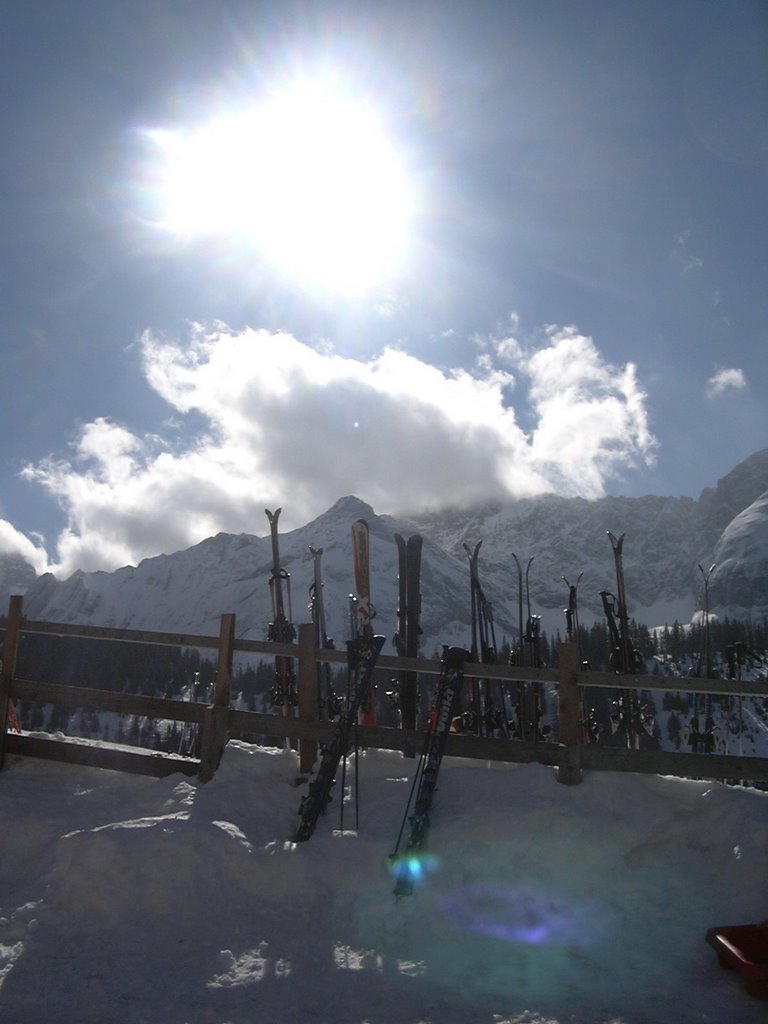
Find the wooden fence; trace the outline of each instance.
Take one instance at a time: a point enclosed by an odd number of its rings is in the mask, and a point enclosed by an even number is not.
[[[0,628],[5,630],[0,677],[0,768],[9,753],[160,776],[181,772],[207,781],[215,773],[228,739],[258,736],[293,742],[298,749],[300,773],[309,773],[317,757],[318,745],[331,738],[335,723],[317,720],[317,662],[346,665],[346,651],[315,649],[313,625],[300,624],[296,645],[235,638],[235,614],[222,614],[218,636],[131,630],[24,620],[21,596],[11,597],[7,617],[0,617]],[[446,755],[496,761],[545,764],[558,768],[557,779],[566,784],[578,784],[584,769],[637,772],[688,777],[768,782],[768,758],[651,750],[633,750],[583,742],[580,691],[584,686],[620,690],[692,692],[739,697],[767,697],[767,684],[715,679],[686,680],[651,676],[624,676],[578,670],[576,644],[565,643],[560,649],[558,670],[475,664],[465,664],[465,676],[508,683],[533,682],[555,686],[558,692],[558,741],[527,742],[511,739],[451,734]],[[15,674],[19,641],[22,634],[74,637],[217,651],[213,699],[209,704],[22,679]],[[187,757],[103,743],[7,731],[9,707],[15,699],[193,724],[200,730],[199,756]],[[234,652],[296,659],[298,702],[295,718],[231,708],[231,684]],[[418,754],[423,747],[423,732],[381,726],[357,726],[357,740],[362,746]],[[429,677],[440,674],[440,661],[380,655],[376,670],[394,673],[407,669]]]

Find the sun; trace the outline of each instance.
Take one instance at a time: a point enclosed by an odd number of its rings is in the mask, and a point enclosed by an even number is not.
[[[296,282],[333,291],[359,291],[390,277],[403,266],[415,205],[414,186],[402,152],[371,105],[334,84],[301,82],[275,93],[259,104],[223,113],[191,129],[157,129],[147,132],[155,150],[154,192],[160,226],[182,237],[220,236],[257,248],[263,257]]]

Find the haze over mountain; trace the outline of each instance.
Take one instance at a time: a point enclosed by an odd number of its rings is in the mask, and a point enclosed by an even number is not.
[[[562,627],[568,591],[562,577],[579,584],[579,612],[583,625],[603,617],[600,590],[616,591],[614,559],[605,533],[624,534],[624,568],[630,616],[648,625],[688,621],[703,604],[703,569],[716,562],[709,588],[710,611],[739,618],[768,614],[768,448],[753,454],[695,500],[683,497],[604,498],[596,501],[550,496],[431,512],[407,521],[380,514],[354,496],[343,497],[318,519],[280,536],[281,566],[290,574],[293,621],[309,621],[309,591],[313,570],[310,546],[323,549],[322,564],[328,631],[340,644],[348,635],[348,595],[354,588],[350,533],[354,520],[367,519],[371,535],[372,600],[376,610],[375,629],[392,638],[396,628],[398,565],[394,534],[423,534],[421,654],[430,655],[444,643],[469,644],[470,608],[466,546],[482,541],[479,564],[481,581],[493,608],[498,642],[516,637],[520,595],[515,554],[528,576],[529,592],[523,579],[523,611],[541,615],[543,627],[551,634]],[[24,612],[32,619],[215,634],[222,612],[236,612],[238,637],[265,638],[272,612],[268,582],[272,568],[271,542],[266,519],[264,536],[221,534],[174,554],[157,556],[112,572],[77,572],[63,582],[48,574],[36,578],[32,568],[19,560],[0,562],[0,597],[5,605],[9,593],[25,591]]]

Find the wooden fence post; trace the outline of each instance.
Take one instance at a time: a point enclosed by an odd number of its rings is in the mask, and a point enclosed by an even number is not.
[[[315,655],[314,627],[311,622],[298,625],[298,666],[297,677],[298,699],[298,718],[307,721],[317,721],[318,714],[317,669]],[[310,773],[317,757],[317,744],[314,740],[299,739],[299,770],[301,775]]]
[[[231,683],[233,667],[233,658],[235,635],[235,613],[226,613],[221,616],[217,664],[214,686],[213,704],[218,707],[229,707],[231,700]]]
[[[11,702],[10,689],[15,673],[22,614],[23,597],[19,595],[12,595],[9,599],[9,605],[2,656],[0,663],[0,769],[4,763],[6,742],[5,738],[8,726],[9,712]]]
[[[557,778],[559,782],[568,785],[576,785],[582,781],[580,734],[580,714],[577,669],[578,646],[574,641],[562,643],[559,650],[559,724],[560,758]]]
[[[199,778],[201,782],[207,782],[212,778],[218,767],[228,739],[228,719],[231,697],[231,685],[235,632],[235,616],[232,612],[221,615],[217,664],[214,685],[213,703],[205,709],[202,729]]]

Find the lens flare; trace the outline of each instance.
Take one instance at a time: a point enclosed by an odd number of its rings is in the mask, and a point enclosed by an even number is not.
[[[548,945],[553,946],[582,947],[604,941],[607,926],[605,910],[565,895],[539,890],[531,886],[474,885],[444,899],[442,905],[443,913],[455,926],[467,931],[507,941],[534,946]]]
[[[434,856],[422,850],[409,852],[390,858],[389,867],[390,873],[395,880],[398,888],[403,893],[410,892],[422,886],[426,880],[427,876],[435,871],[438,865],[437,860]]]

